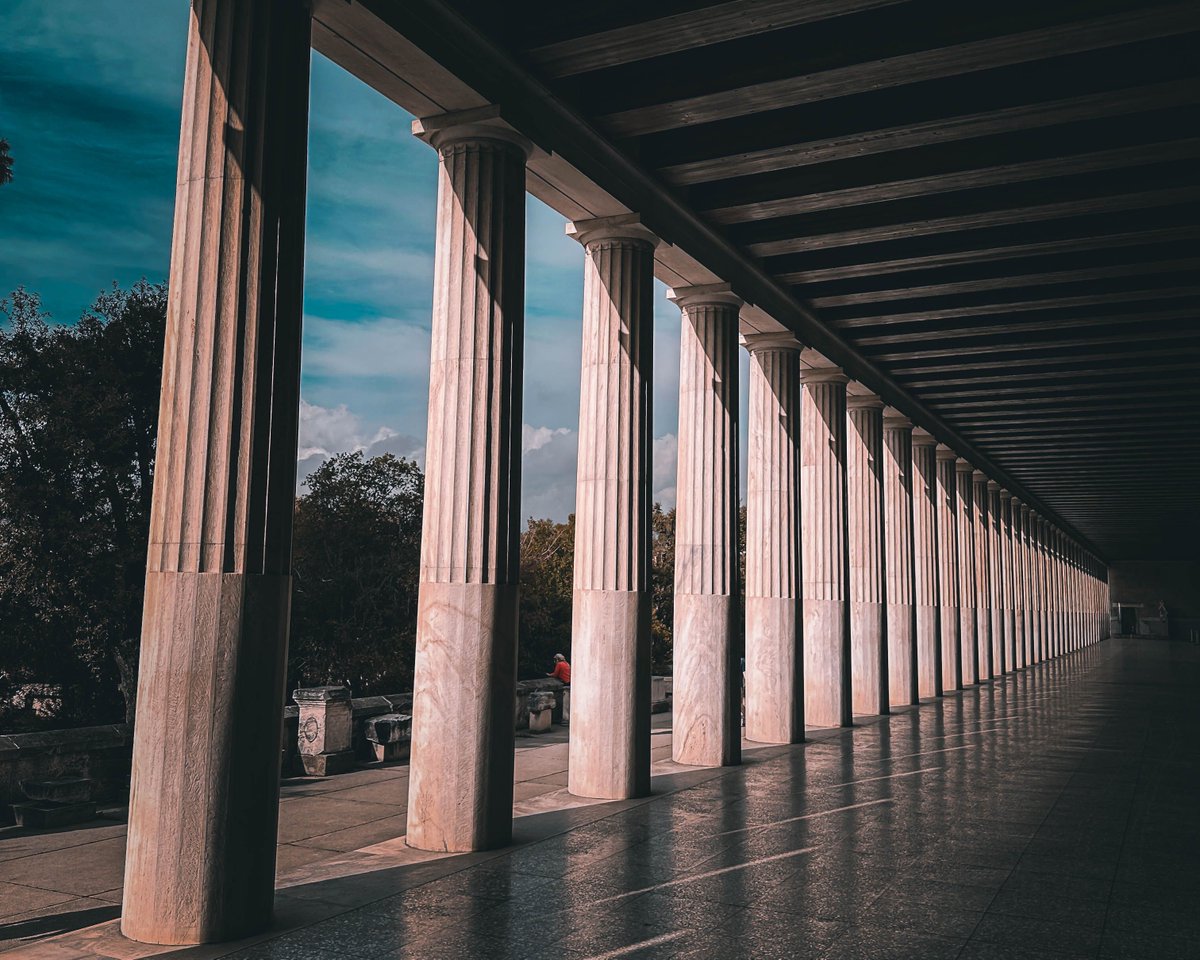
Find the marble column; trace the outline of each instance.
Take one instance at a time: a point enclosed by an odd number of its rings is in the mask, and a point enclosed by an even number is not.
[[[1054,612],[1060,608],[1062,599],[1059,593],[1059,570],[1056,563],[1057,555],[1057,547],[1054,528],[1047,522],[1039,518],[1037,524],[1036,531],[1043,570],[1040,585],[1044,601],[1039,608],[1039,634],[1047,649],[1052,649],[1061,652],[1065,647],[1065,640]]]
[[[1003,589],[1004,565],[1001,544],[1003,533],[999,484],[989,480],[986,485],[989,509],[989,587],[991,654],[994,676],[1001,676],[1011,669],[1006,659],[1006,649],[1004,643],[1004,612]]]
[[[798,743],[804,741],[803,654],[801,642],[800,561],[800,401],[799,368],[800,344],[788,336],[759,335],[745,338],[749,352],[748,471],[746,501],[746,610],[745,735],[748,740],[771,743]]]
[[[940,444],[936,447],[937,469],[937,513],[940,621],[940,650],[942,665],[942,686],[944,691],[962,689],[960,597],[958,538],[958,509],[956,483],[956,454],[947,446]]]
[[[918,704],[916,628],[916,601],[914,575],[913,498],[913,426],[911,420],[900,415],[889,415],[885,410],[883,453],[885,568],[886,573],[888,672],[889,701],[891,705]]]
[[[801,514],[805,708],[807,725],[825,727],[851,724],[851,707],[848,594],[846,439],[846,376],[839,368],[817,368],[802,370],[801,459]]]
[[[1017,591],[1016,586],[1015,534],[1013,520],[1014,509],[1011,494],[1003,488],[1000,492],[1001,512],[1001,544],[1003,604],[1003,630],[1006,668],[1009,672],[1019,669],[1023,664],[1017,659],[1016,625],[1017,621],[1016,610]]]
[[[916,427],[912,434],[912,509],[914,552],[915,642],[917,656],[918,691],[920,699],[941,696],[943,692],[942,664],[940,642],[941,627],[938,552],[936,439],[925,430]]]
[[[420,121],[423,134],[439,152],[439,170],[427,450],[406,840],[413,848],[460,853],[502,846],[511,840],[519,561],[524,279],[526,141],[499,127],[457,123],[453,115]]]
[[[741,670],[735,644],[739,596],[738,571],[738,320],[741,303],[725,283],[674,290],[671,297],[682,309],[675,551],[673,758],[678,763],[703,766],[733,765],[740,761]]]
[[[274,893],[280,750],[291,581],[291,541],[298,427],[311,20],[303,5],[280,1],[191,0],[155,477],[150,521],[121,931],[133,941],[180,945],[238,939],[270,925]]]
[[[658,240],[632,215],[573,223],[567,230],[585,247],[582,352],[573,588],[571,713],[568,788],[573,795],[605,799],[623,799],[647,795],[650,788],[650,694],[651,400],[653,325],[653,251]]]
[[[889,712],[883,485],[883,403],[877,395],[847,396],[847,540],[849,573],[852,710],[857,714],[885,714]]]
[[[1031,595],[1033,583],[1033,563],[1034,555],[1030,538],[1029,506],[1014,499],[1014,538],[1016,546],[1017,571],[1015,581],[1017,592],[1016,602],[1018,659],[1022,666],[1029,666],[1036,662],[1032,657],[1031,630]]]
[[[960,640],[960,669],[964,686],[977,684],[979,679],[979,659],[977,639],[977,581],[975,531],[976,526],[973,479],[974,468],[964,459],[960,458],[956,462],[955,492],[958,539],[958,556],[957,571],[959,582]]]
[[[1044,659],[1044,644],[1043,613],[1046,601],[1046,594],[1042,563],[1041,521],[1036,512],[1031,510],[1028,519],[1027,539],[1029,560],[1029,574],[1026,610],[1027,617],[1026,634],[1030,663],[1038,663]]]
[[[990,576],[991,572],[990,547],[989,497],[986,477],[980,470],[972,473],[973,497],[975,512],[974,538],[975,548],[976,632],[978,675],[978,681],[990,680],[996,673],[992,657]]]

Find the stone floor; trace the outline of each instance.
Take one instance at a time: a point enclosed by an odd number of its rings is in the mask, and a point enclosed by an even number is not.
[[[1200,744],[1197,740],[1200,647],[1119,639],[988,685],[848,730],[827,732],[800,747],[747,747],[743,766],[707,771],[657,761],[652,798],[574,806],[561,788],[566,745],[524,740],[519,763],[540,772],[517,788],[516,843],[505,850],[456,857],[416,854],[394,838],[401,768],[348,775],[354,782],[291,785],[282,804],[281,884],[275,929],[253,942],[185,949],[148,947],[121,939],[114,920],[24,946],[9,954],[61,960],[162,955],[273,960],[504,958],[827,958],[1146,958],[1200,958]],[[104,880],[88,880],[89,847],[121,844],[120,827],[100,827],[92,843],[23,854],[0,847],[0,882],[53,891],[44,878],[74,877],[80,890]],[[322,832],[313,815],[328,825],[367,805],[382,807],[358,823]],[[656,757],[668,754],[669,731],[656,730]],[[0,931],[30,922],[0,918]],[[8,904],[12,887],[0,886],[0,904]]]

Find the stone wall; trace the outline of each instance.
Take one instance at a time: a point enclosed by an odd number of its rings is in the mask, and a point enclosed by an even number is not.
[[[1139,615],[1149,628],[1158,622],[1157,606],[1160,600],[1167,605],[1171,639],[1189,640],[1189,632],[1200,630],[1200,563],[1184,561],[1117,561],[1109,565],[1109,588],[1110,602],[1129,605],[1142,604]]]

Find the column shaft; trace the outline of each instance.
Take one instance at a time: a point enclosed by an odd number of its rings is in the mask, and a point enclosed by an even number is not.
[[[616,223],[612,220],[572,224],[571,231],[585,245],[583,327],[575,537],[572,642],[573,673],[568,781],[572,795],[619,800],[648,794],[650,786],[650,686],[651,400],[653,325],[653,238],[637,224]]]
[[[495,134],[459,126],[432,138],[440,158],[425,495],[416,648],[407,841],[416,848],[439,851],[469,851],[505,845],[511,837],[520,521],[521,396],[523,359],[525,147]]]
[[[958,459],[956,463],[956,506],[958,541],[958,554],[957,573],[959,581],[960,625],[960,661],[963,686],[975,684],[979,681],[979,656],[977,640],[977,586],[973,468],[965,459]]]
[[[748,484],[746,499],[746,685],[745,733],[748,740],[773,743],[798,743],[804,740],[803,653],[801,642],[800,571],[800,419],[799,344],[772,339],[750,344]]]
[[[883,443],[885,567],[886,576],[889,701],[892,705],[915,704],[919,702],[917,682],[916,609],[914,575],[912,422],[904,417],[884,416],[884,445]]]
[[[960,642],[961,628],[959,605],[958,508],[956,486],[956,457],[953,451],[940,444],[937,448],[937,511],[940,626],[940,648],[942,664],[942,685],[944,691],[961,689],[963,685]]]
[[[739,590],[737,564],[738,520],[738,317],[740,302],[729,294],[692,288],[674,293],[682,309],[675,560],[676,570],[674,632],[673,757],[679,763],[707,766],[739,763],[741,675],[735,645]]]
[[[848,396],[847,463],[847,498],[851,648],[852,712],[862,714],[884,714],[888,712],[887,627],[884,531],[883,473],[883,403],[877,396]]]
[[[934,438],[922,430],[914,430],[912,438],[913,470],[913,509],[915,624],[917,659],[918,691],[921,698],[941,696],[943,692],[942,662],[940,648],[940,592],[938,554],[937,500],[937,468]]]
[[[801,488],[804,667],[806,723],[815,726],[849,725],[851,721],[848,597],[848,560],[846,538],[846,375],[836,368],[806,370],[801,374],[802,390],[802,479]]]
[[[977,470],[972,476],[975,522],[974,526],[976,611],[977,677],[979,681],[991,679],[995,674],[991,643],[990,551],[989,501],[986,476]]]
[[[1013,518],[1014,510],[1011,495],[1008,491],[1000,490],[1002,528],[1001,541],[1003,583],[1003,626],[1006,666],[1010,672],[1024,665],[1017,659],[1016,625],[1016,570],[1014,529]]]
[[[999,484],[989,480],[986,484],[989,508],[989,588],[991,655],[994,676],[1000,676],[1009,671],[1010,667],[1006,660],[1004,643],[1003,558],[1001,544],[1003,533]]]
[[[189,944],[241,938],[270,924],[274,890],[280,742],[290,596],[290,561],[298,421],[309,72],[311,20],[303,6],[281,0],[251,4],[232,0],[193,0],[190,15],[156,469],[150,527],[121,928],[130,939],[161,944]]]
[[[1041,545],[1039,537],[1040,520],[1032,510],[1029,515],[1027,537],[1029,556],[1029,592],[1027,600],[1027,641],[1029,648],[1029,663],[1038,663],[1044,659],[1043,648],[1044,632],[1042,613],[1046,600],[1045,582],[1041,574]]]
[[[1012,502],[1013,579],[1013,604],[1015,663],[1020,668],[1027,667],[1030,662],[1028,658],[1026,612],[1028,585],[1028,553],[1022,512],[1027,518],[1028,508],[1015,499]]]

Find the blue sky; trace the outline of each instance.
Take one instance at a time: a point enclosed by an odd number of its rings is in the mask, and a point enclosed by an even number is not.
[[[0,136],[11,141],[15,181],[0,190],[0,293],[21,285],[40,294],[56,321],[72,322],[108,284],[165,279],[169,258],[188,5],[186,0],[143,2],[131,18],[129,0],[6,0],[0,8]],[[300,477],[331,453],[354,449],[422,457],[426,424],[437,155],[410,135],[410,116],[316,53],[312,73]],[[523,514],[561,519],[573,509],[583,249],[565,235],[562,216],[529,197],[528,215],[525,409]],[[679,314],[656,284],[654,377],[655,493],[667,506],[673,504],[677,405]]]

